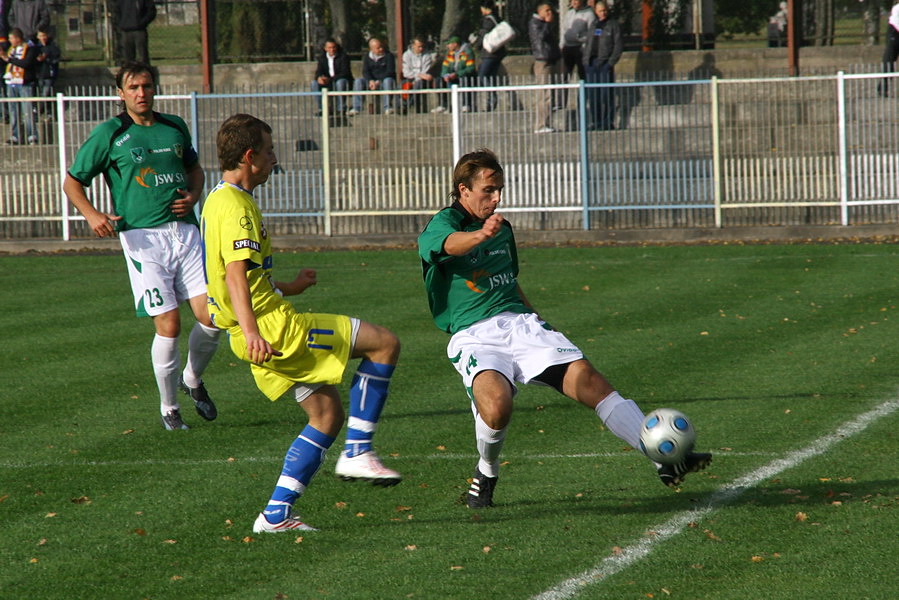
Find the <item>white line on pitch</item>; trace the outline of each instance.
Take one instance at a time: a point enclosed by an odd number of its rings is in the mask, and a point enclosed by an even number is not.
[[[843,440],[866,429],[869,425],[899,409],[899,400],[892,399],[844,424],[833,432],[818,439],[805,448],[793,451],[746,475],[721,488],[710,496],[706,506],[677,514],[663,524],[648,528],[654,535],[646,537],[626,547],[618,554],[605,558],[593,568],[568,579],[532,598],[532,600],[565,600],[573,598],[587,587],[599,583],[604,579],[620,572],[646,557],[656,546],[679,533],[691,523],[697,522],[735,499],[748,489],[783,472],[825,452]]]

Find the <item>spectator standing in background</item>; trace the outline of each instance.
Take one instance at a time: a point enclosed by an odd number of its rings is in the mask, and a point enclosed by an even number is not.
[[[558,38],[553,23],[555,17],[552,5],[548,2],[539,2],[535,13],[529,21],[528,30],[531,49],[535,60],[533,70],[537,83],[544,85],[552,83],[554,78],[559,73],[559,62],[561,55]],[[555,131],[551,126],[552,105],[553,93],[550,88],[543,88],[537,92],[535,134],[550,133]]]
[[[117,0],[117,26],[120,32],[120,40],[122,53],[121,57],[123,62],[137,61],[146,64],[150,64],[150,58],[148,46],[148,34],[147,29],[151,22],[155,19],[157,12],[154,0]]]
[[[496,27],[500,21],[496,14],[496,8],[494,0],[485,0],[480,3],[482,19],[475,45],[479,52],[479,64],[477,73],[479,86],[494,86],[499,84],[498,77],[502,65],[502,61],[508,53],[506,47],[502,46],[491,51],[486,50],[483,45],[483,41],[486,34]],[[498,102],[498,96],[496,92],[489,92],[486,109],[489,112],[496,109]],[[510,110],[519,110],[523,108],[514,92],[509,92]],[[476,106],[472,104],[471,109],[476,111]]]
[[[10,46],[8,50],[0,54],[0,60],[6,63],[4,78],[7,96],[11,98],[29,98],[33,96],[36,59],[38,53],[37,48],[25,42],[23,32],[16,26],[10,31],[9,38]],[[33,145],[38,142],[32,102],[21,101],[10,105],[10,136],[6,143],[10,145],[18,145],[22,139],[19,129],[19,117],[22,117],[28,144]]]
[[[579,80],[586,80],[586,74],[583,62],[583,47],[586,42],[589,29],[594,17],[593,9],[588,6],[584,0],[571,0],[569,9],[562,18],[560,27],[561,33],[561,48],[563,64],[562,70],[564,83],[576,68]],[[567,106],[568,90],[560,90],[560,108]]]
[[[894,0],[888,19],[886,38],[886,42],[882,59],[883,63],[883,72],[891,74],[894,70],[895,63],[899,54],[899,0]],[[889,92],[890,78],[885,78],[878,86],[878,95],[885,97],[889,97]]]
[[[9,15],[9,26],[17,28],[21,30],[26,42],[32,42],[36,41],[36,35],[39,29],[45,28],[50,25],[50,10],[45,0],[13,0]]]
[[[40,97],[52,97],[54,93],[54,86],[58,75],[61,50],[54,40],[48,28],[43,28],[38,31],[39,51],[37,58],[37,69],[36,78],[37,86],[36,95]],[[40,107],[41,111],[47,114],[52,114],[51,105],[46,103],[41,103]]]
[[[778,12],[770,18],[767,29],[768,33],[768,47],[785,47],[787,44],[787,29],[788,6],[787,2],[780,2]]]
[[[0,55],[9,49],[10,45],[8,38],[9,32],[9,27],[8,14],[10,10],[12,0],[0,0]],[[9,119],[8,105],[5,103],[0,103],[0,120],[4,123],[8,123]],[[6,97],[6,85],[0,82],[0,98]],[[1,72],[3,65],[0,65]]]
[[[609,10],[606,2],[596,2],[594,9],[596,18],[588,31],[588,36],[584,51],[584,62],[588,83],[608,84],[615,82],[614,67],[620,59],[623,49],[623,40],[621,30],[617,21],[609,17]],[[615,105],[615,97],[612,89],[608,87],[591,87],[587,92],[588,129],[609,130],[614,129]]]

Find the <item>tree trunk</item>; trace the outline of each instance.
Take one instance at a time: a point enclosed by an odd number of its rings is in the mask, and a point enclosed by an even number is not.
[[[470,32],[461,30],[466,16],[464,10],[465,6],[462,0],[446,0],[444,13],[440,33],[440,38],[439,42],[443,42],[451,36],[456,35],[465,40]]]
[[[353,37],[349,32],[348,25],[348,11],[347,0],[328,0],[328,4],[330,11],[332,28],[330,37],[332,37],[346,49],[349,48]]]
[[[877,0],[865,0],[864,19],[864,34],[867,45],[879,45],[880,41],[880,31],[881,27],[880,18],[880,2]]]

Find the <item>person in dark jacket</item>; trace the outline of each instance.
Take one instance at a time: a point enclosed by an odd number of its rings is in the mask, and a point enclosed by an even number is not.
[[[147,29],[151,22],[155,19],[157,12],[154,0],[117,0],[117,15],[116,24],[120,33],[121,53],[122,63],[136,61],[146,64],[150,64]]]
[[[533,70],[537,84],[549,85],[558,76],[561,51],[557,34],[553,26],[555,16],[552,5],[548,2],[540,1],[537,6],[535,13],[530,20],[528,26],[529,39],[534,60]],[[535,133],[551,133],[555,131],[551,126],[551,121],[553,94],[549,87],[539,90],[536,102],[536,118]]]
[[[8,20],[9,26],[17,28],[23,32],[24,39],[27,43],[36,41],[37,30],[50,26],[50,11],[48,6],[46,0],[14,0],[11,4],[11,8],[8,15]]]
[[[61,56],[61,51],[51,35],[50,28],[41,28],[37,33],[39,53],[37,57],[36,78],[36,95],[40,97],[52,97],[54,93],[54,86],[58,75]],[[47,114],[52,114],[52,106],[47,103],[41,103],[40,111]]]
[[[588,83],[599,84],[615,83],[614,67],[620,59],[623,48],[623,40],[620,26],[616,20],[609,17],[609,9],[605,2],[597,2],[594,7],[596,19],[588,30],[588,35],[583,54],[584,64]],[[609,130],[614,129],[615,107],[615,98],[611,87],[589,87],[587,93],[587,101],[588,125],[590,129]]]
[[[372,91],[379,90],[390,91],[396,89],[396,61],[394,55],[384,47],[383,43],[377,38],[370,38],[369,43],[369,52],[363,57],[362,76],[356,79],[354,83],[354,91],[361,91],[367,89]],[[396,111],[393,107],[395,99],[393,95],[383,95],[383,114],[392,114]],[[363,100],[362,95],[355,95],[353,108],[346,113],[352,117],[362,112]]]
[[[319,93],[323,87],[331,91],[345,91],[349,89],[350,83],[353,79],[350,60],[336,40],[328,38],[323,46],[323,51],[318,59],[314,79],[311,84],[311,91]],[[338,114],[344,113],[345,107],[345,96],[338,96],[336,101]],[[317,114],[321,114],[321,98],[319,97],[319,106]]]
[[[494,86],[498,84],[497,80],[503,60],[508,53],[506,47],[502,46],[491,51],[486,50],[483,46],[483,38],[500,23],[496,13],[495,1],[491,0],[486,0],[480,3],[480,8],[482,19],[475,46],[479,53],[478,86]],[[486,110],[489,112],[495,110],[498,103],[498,96],[496,92],[489,92]]]

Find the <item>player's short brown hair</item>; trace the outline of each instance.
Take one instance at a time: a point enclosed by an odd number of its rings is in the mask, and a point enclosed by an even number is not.
[[[503,169],[496,155],[489,149],[483,148],[463,155],[455,165],[453,173],[453,188],[450,195],[454,200],[459,200],[461,196],[460,185],[464,185],[471,190],[475,179],[482,170],[489,170],[502,175]]]
[[[216,138],[218,157],[222,171],[229,171],[237,168],[246,150],[251,149],[257,152],[262,152],[263,133],[272,134],[272,128],[265,122],[252,115],[240,113],[227,118],[220,127]]]

